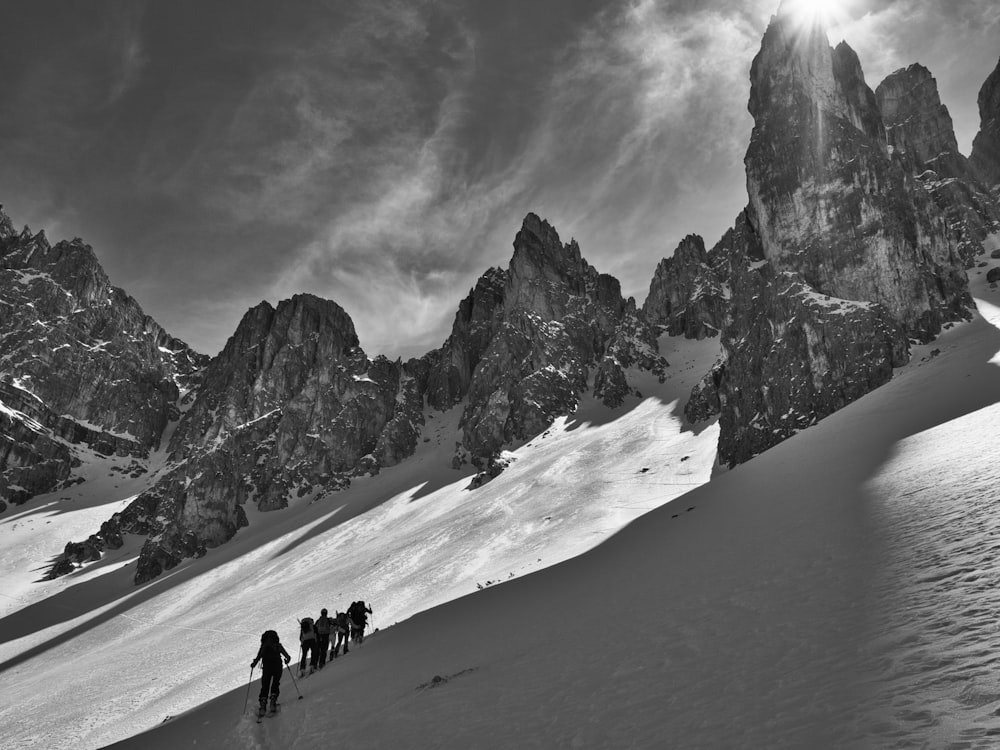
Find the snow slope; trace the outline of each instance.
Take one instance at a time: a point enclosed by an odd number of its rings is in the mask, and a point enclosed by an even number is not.
[[[1000,421],[1000,295],[977,273],[972,286],[982,315],[914,351],[913,361],[887,385],[764,454],[685,493],[710,472],[714,430],[682,432],[675,403],[665,396],[644,401],[624,415],[592,407],[514,452],[519,458],[506,473],[476,493],[461,491],[466,481],[414,489],[418,466],[437,450],[433,441],[411,467],[401,466],[364,486],[285,515],[258,516],[237,541],[126,597],[105,595],[106,607],[0,645],[12,701],[0,709],[0,724],[18,747],[93,747],[186,712],[115,747],[311,748],[318,745],[381,748],[676,747],[680,748],[995,747],[1000,729],[1000,636],[994,614],[1000,611],[997,428]],[[243,712],[259,631],[274,626],[294,649],[294,617],[343,606],[358,596],[372,602],[379,632],[319,673],[293,684],[285,674],[280,715],[259,725]],[[96,572],[62,593],[40,586],[53,605],[88,583],[120,593],[126,571]],[[668,352],[676,386],[703,373],[695,353]],[[5,640],[26,607],[0,621]],[[442,447],[452,426],[440,426]]]
[[[891,383],[765,454],[651,512],[581,557],[434,608],[378,634],[326,669],[295,686],[284,678],[282,713],[259,724],[242,716],[245,685],[118,747],[149,749],[212,745],[231,748],[307,748],[321,745],[375,748],[668,747],[688,748],[995,747],[1000,729],[1000,677],[993,668],[1000,653],[998,563],[1000,536],[996,426],[1000,421],[1000,293],[986,288],[980,274],[973,285],[982,316],[947,332],[930,346],[920,347]],[[607,500],[618,503],[636,490],[633,478],[606,488]]]
[[[717,356],[719,343],[663,339],[663,352],[671,363],[664,385],[637,375],[634,383],[646,396],[614,412],[588,400],[576,414],[509,454],[515,461],[500,478],[473,492],[467,491],[471,473],[448,469],[457,433],[458,410],[429,419],[417,456],[375,478],[355,481],[351,489],[277,513],[250,513],[251,525],[228,544],[137,589],[130,583],[139,540],[66,578],[38,583],[39,571],[68,538],[82,538],[125,501],[111,498],[139,491],[93,466],[94,480],[73,490],[98,490],[94,496],[44,497],[0,519],[0,564],[7,571],[0,632],[0,669],[16,688],[0,707],[2,734],[22,747],[97,747],[140,731],[244,683],[261,630],[274,627],[288,639],[297,631],[296,618],[345,607],[357,597],[373,603],[375,625],[381,627],[466,594],[576,556],[607,538],[632,520],[710,479],[715,455],[717,428],[684,429],[681,413],[684,397]]]

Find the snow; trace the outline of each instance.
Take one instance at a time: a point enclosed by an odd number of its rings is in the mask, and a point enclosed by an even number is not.
[[[9,686],[0,713],[5,737],[17,747],[98,747],[149,728],[115,747],[309,748],[324,745],[381,748],[468,747],[677,747],[681,748],[988,747],[1000,728],[1000,677],[997,673],[1000,525],[993,510],[1000,496],[994,434],[1000,415],[1000,293],[972,278],[981,315],[920,348],[888,384],[735,470],[713,472],[716,427],[685,428],[679,414],[685,392],[712,366],[719,343],[667,340],[668,382],[632,383],[650,397],[613,412],[592,402],[510,453],[517,461],[477,492],[465,491],[470,476],[437,469],[455,445],[459,409],[428,421],[416,457],[342,492],[274,514],[249,513],[251,524],[231,542],[137,590],[128,584],[137,539],[113,558],[55,582],[21,585],[0,626],[0,662]],[[294,656],[295,617],[344,607],[358,597],[371,603],[378,632],[315,676],[282,680],[282,712],[258,725],[242,708],[260,685],[248,668],[262,630],[275,627]],[[0,565],[22,577],[57,549],[61,534],[35,535],[33,554],[10,558],[22,539],[10,521],[40,515],[37,507],[0,520]],[[77,514],[64,505],[55,524],[79,524]]]
[[[39,422],[20,411],[9,406],[0,399],[0,413],[6,414],[10,418],[15,421],[19,421],[34,432],[43,433],[45,428]]]
[[[259,422],[265,420],[274,414],[280,412],[280,407],[269,411],[256,418],[244,423],[238,425],[233,428],[235,430],[241,430]]]
[[[128,432],[122,431],[116,431],[81,418],[64,413],[60,416],[65,419],[76,423],[96,433],[101,433],[125,440],[138,443],[138,438]]]

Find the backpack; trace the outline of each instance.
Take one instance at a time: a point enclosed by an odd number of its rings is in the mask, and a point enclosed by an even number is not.
[[[337,614],[336,623],[339,630],[343,633],[347,633],[349,629],[348,616],[346,612],[342,612]]]
[[[269,643],[275,645],[279,644],[279,638],[277,633],[273,630],[267,630],[262,634],[261,639],[261,644]]]
[[[305,642],[303,641],[314,639],[315,635],[313,621],[311,617],[306,617],[301,620],[300,627],[301,625],[300,641]]]
[[[323,635],[329,635],[331,628],[331,619],[327,616],[323,615],[316,620],[316,633]]]

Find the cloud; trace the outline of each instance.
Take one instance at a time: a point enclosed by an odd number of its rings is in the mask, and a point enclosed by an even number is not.
[[[107,104],[113,104],[138,84],[148,59],[143,46],[141,28],[144,11],[144,3],[138,2],[127,7],[121,15],[116,15],[118,27],[109,34],[114,38],[113,44],[120,50],[118,64],[114,72]]]
[[[523,134],[506,149],[504,134],[493,134],[478,161],[470,162],[471,145],[465,139],[478,77],[477,33],[463,26],[450,35],[449,64],[436,70],[432,86],[425,81],[418,93],[435,92],[429,120],[415,108],[399,107],[395,130],[351,158],[366,166],[363,182],[351,186],[355,199],[337,201],[331,217],[313,239],[293,252],[295,258],[270,287],[268,298],[282,298],[301,290],[336,298],[353,316],[364,344],[378,351],[420,353],[443,340],[460,298],[489,265],[505,265],[520,219],[531,209],[549,217],[566,238],[575,234],[592,264],[621,276],[638,291],[647,285],[653,267],[686,233],[708,226],[710,242],[722,234],[746,200],[741,161],[749,135],[747,71],[762,28],[745,9],[711,9],[676,15],[647,0],[599,15],[579,30],[532,88],[493,92],[496,96],[519,100]],[[381,19],[380,34],[418,47],[427,37],[427,17],[408,14],[400,28]],[[395,101],[414,96],[412,79],[391,68],[380,80]],[[337,152],[322,146],[306,153],[308,170]],[[728,197],[710,196],[720,173],[733,177]],[[292,158],[273,182],[279,186],[304,163]],[[356,133],[365,123],[354,122],[346,130]],[[344,133],[343,128],[323,126],[332,133]]]

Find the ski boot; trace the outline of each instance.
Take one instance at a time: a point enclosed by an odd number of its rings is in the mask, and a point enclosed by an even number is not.
[[[258,715],[258,719],[264,716],[267,710],[267,706],[266,699],[260,697],[259,702]]]
[[[270,700],[268,708],[268,712],[273,715],[277,712],[277,696],[271,695]]]

